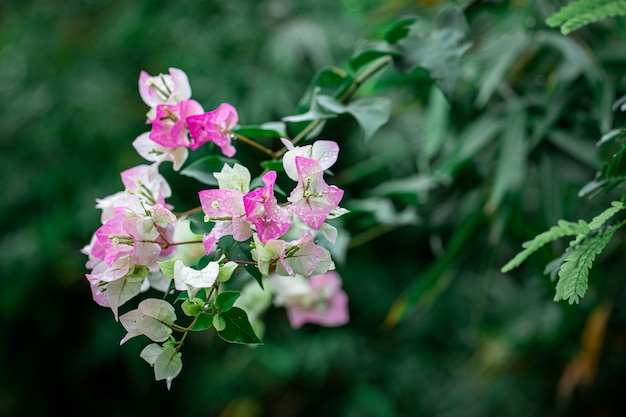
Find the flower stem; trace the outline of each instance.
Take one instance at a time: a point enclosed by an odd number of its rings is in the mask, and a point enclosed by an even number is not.
[[[176,217],[178,218],[183,217],[190,216],[198,212],[202,211],[202,207],[200,206],[194,208],[189,210],[182,213],[175,213]]]
[[[202,241],[200,240],[196,240],[192,241],[185,241],[168,243],[168,246],[173,246],[191,244],[195,244],[202,243]]]
[[[251,139],[239,134],[235,133],[232,134],[239,140],[249,145],[254,147],[259,150],[263,152],[267,155],[271,157],[275,156],[274,155],[274,152],[260,144],[256,142]]]

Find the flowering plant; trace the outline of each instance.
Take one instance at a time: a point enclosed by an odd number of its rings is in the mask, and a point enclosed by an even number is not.
[[[109,308],[127,331],[120,343],[141,335],[152,340],[139,355],[153,367],[156,380],[165,380],[168,387],[182,369],[181,349],[190,332],[214,329],[223,341],[259,345],[263,331],[262,314],[272,304],[286,308],[290,324],[296,329],[306,323],[337,327],[349,322],[348,301],[331,255],[341,231],[336,219],[348,212],[342,205],[344,190],[329,182],[327,172],[338,161],[340,146],[335,140],[317,139],[326,121],[346,114],[359,124],[363,144],[388,120],[391,112],[391,101],[385,97],[355,97],[358,88],[384,68],[391,67],[405,74],[420,66],[430,71],[438,89],[449,90],[460,57],[469,46],[467,27],[461,11],[453,7],[442,14],[435,32],[426,36],[414,29],[416,18],[402,19],[387,30],[384,41],[365,43],[349,61],[347,69],[327,67],[317,72],[295,115],[285,116],[281,121],[249,126],[240,125],[236,107],[226,102],[207,112],[194,98],[186,73],[171,67],[168,74],[151,75],[142,71],[139,77],[139,94],[148,108],[146,120],[151,129],[137,137],[132,144],[141,157],[152,163],[131,168],[121,173],[124,190],[97,201],[102,223],[82,252],[89,257],[86,276],[95,302]],[[198,207],[179,212],[167,201],[174,193],[159,167],[170,162],[174,172],[191,177],[205,184],[197,194]],[[238,144],[250,145],[266,157],[258,174],[234,158]],[[448,39],[449,59],[444,62],[431,62],[415,52],[421,48],[438,46],[441,37]],[[119,308],[142,294],[146,295],[135,308],[121,313]],[[210,154],[187,163],[191,151],[208,150]],[[160,297],[150,297],[156,291]]]
[[[180,171],[190,152],[208,143],[214,143],[227,158],[236,155],[233,138],[254,143],[237,132],[238,114],[232,105],[225,103],[206,113],[199,103],[191,99],[191,90],[186,73],[171,67],[168,75],[151,76],[143,71],[139,78],[139,93],[148,107],[147,122],[152,128],[132,142],[139,154],[152,163],[131,168],[120,174],[125,190],[97,201],[102,223],[83,252],[89,256],[87,277],[95,302],[110,309],[128,332],[121,343],[142,334],[153,341],[141,352],[141,357],[153,366],[157,380],[166,379],[168,387],[182,369],[181,348],[189,332],[215,328],[221,338],[231,343],[260,344],[258,312],[252,321],[241,305],[247,304],[240,292],[228,288],[227,283],[234,274],[252,275],[263,289],[262,278],[270,278],[276,304],[287,307],[292,325],[298,327],[307,322],[330,326],[342,325],[348,321],[347,300],[329,251],[318,240],[333,244],[338,230],[327,221],[348,212],[338,206],[344,193],[341,189],[324,181],[324,171],[332,166],[338,158],[339,148],[334,141],[316,141],[312,145],[296,146],[284,138],[283,170],[293,183],[293,189],[286,199],[277,197],[275,190],[278,172],[266,169],[261,178],[264,185],[251,188],[251,172],[238,162],[224,163],[220,171],[212,173],[218,187],[198,192],[199,208],[176,214],[166,200],[173,195],[167,180],[158,172],[161,164],[171,161],[174,171]],[[164,298],[147,298],[139,303],[138,308],[119,315],[119,307],[151,288],[164,293]],[[191,219],[197,212],[203,215],[199,233],[190,226]],[[180,325],[174,305],[180,302],[182,313],[188,317],[186,325]],[[175,331],[183,334],[178,340],[172,335]],[[184,245],[193,250],[180,250]]]

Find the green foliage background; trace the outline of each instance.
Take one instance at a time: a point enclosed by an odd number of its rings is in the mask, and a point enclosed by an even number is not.
[[[560,220],[590,219],[620,197],[619,190],[590,199],[576,195],[615,150],[611,144],[596,147],[597,140],[611,128],[624,126],[624,117],[610,106],[625,92],[626,36],[623,18],[607,19],[565,36],[543,23],[562,3],[538,1],[483,1],[452,3],[433,1],[332,0],[90,1],[3,1],[0,5],[0,175],[3,193],[0,205],[0,358],[0,416],[84,413],[94,416],[179,415],[190,416],[349,416],[622,415],[621,389],[626,373],[626,326],[623,231],[615,235],[590,272],[588,293],[578,306],[553,302],[554,284],[543,272],[544,265],[561,254],[567,243],[558,241],[539,250],[522,267],[504,276],[499,270],[528,241]],[[109,312],[91,301],[81,249],[100,223],[94,200],[120,190],[119,172],[142,162],[129,144],[146,129],[142,119],[146,109],[137,92],[138,72],[159,73],[173,65],[188,72],[194,96],[207,110],[226,100],[237,107],[243,124],[263,123],[292,113],[315,71],[327,65],[343,66],[362,39],[380,39],[390,23],[407,16],[420,16],[420,30],[429,33],[439,12],[454,3],[464,8],[474,45],[464,54],[448,104],[423,69],[402,76],[388,70],[362,89],[365,96],[382,95],[393,99],[392,119],[363,147],[356,124],[346,116],[328,125],[322,135],[339,141],[343,149],[334,173],[353,212],[345,221],[351,237],[346,257],[337,261],[350,300],[351,324],[334,330],[309,326],[292,332],[282,310],[269,311],[263,347],[228,346],[209,334],[193,337],[183,351],[185,367],[170,391],[153,381],[152,371],[138,356],[141,340],[118,346],[124,332]],[[186,189],[191,197],[173,201],[177,207],[191,207],[198,183],[171,176],[173,188]],[[259,156],[239,145],[242,159]]]

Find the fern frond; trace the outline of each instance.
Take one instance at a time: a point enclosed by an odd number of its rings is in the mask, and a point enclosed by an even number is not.
[[[605,247],[619,226],[614,226],[598,233],[589,235],[583,239],[575,246],[569,248],[568,253],[559,270],[559,280],[556,286],[556,293],[553,301],[567,300],[569,304],[578,303],[580,298],[584,296],[588,287],[588,275],[591,268],[596,257]]]
[[[551,227],[548,231],[541,233],[531,240],[523,243],[521,247],[526,248],[519,253],[505,265],[502,267],[501,272],[505,273],[517,267],[531,255],[545,245],[559,238],[566,236],[584,235],[590,232],[589,226],[585,221],[581,220],[578,222],[571,222],[563,220],[559,220],[556,226]]]
[[[592,219],[592,220],[589,224],[589,229],[593,230],[597,229],[603,226],[606,222],[608,220],[620,211],[626,208],[626,205],[622,202],[616,202],[611,202],[611,207],[607,209]]]
[[[626,1],[622,0],[578,0],[567,5],[549,17],[546,22],[549,26],[554,27],[561,26],[561,33],[565,35],[590,23],[609,17],[622,16],[626,15]]]

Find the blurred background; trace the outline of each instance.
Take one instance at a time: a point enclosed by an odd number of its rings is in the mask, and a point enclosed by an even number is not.
[[[561,254],[566,244],[560,241],[535,254],[523,267],[504,275],[498,271],[526,241],[561,219],[591,218],[619,194],[580,199],[577,192],[592,178],[612,149],[595,145],[608,128],[624,126],[623,116],[611,106],[625,92],[626,32],[623,19],[606,19],[565,37],[543,23],[564,1],[263,0],[160,1],[156,0],[1,0],[0,5],[0,324],[0,416],[42,416],[77,413],[99,416],[166,415],[244,417],[275,416],[619,416],[626,411],[621,395],[626,373],[626,310],[624,236],[616,236],[591,271],[589,292],[579,305],[553,302],[554,284],[543,272],[544,265]],[[136,88],[141,69],[155,75],[175,66],[188,73],[194,97],[208,110],[225,101],[237,106],[242,124],[258,124],[292,114],[316,70],[331,65],[342,67],[364,39],[381,39],[386,28],[402,17],[417,16],[426,37],[435,27],[437,14],[453,4],[463,8],[473,43],[454,72],[456,82],[446,101],[423,69],[402,75],[388,69],[361,89],[360,95],[392,98],[392,119],[364,145],[354,120],[344,117],[327,124],[321,136],[338,141],[342,148],[333,181],[346,190],[345,205],[354,211],[343,220],[347,240],[336,265],[350,299],[351,323],[339,328],[304,327],[293,332],[282,309],[268,310],[263,347],[228,346],[210,334],[194,334],[183,350],[184,367],[169,392],[138,355],[146,342],[137,338],[120,347],[124,331],[109,311],[93,303],[84,274],[86,257],[79,252],[100,224],[94,200],[121,190],[120,171],[144,162],[130,144],[144,130],[145,107]],[[165,173],[174,188],[193,196],[203,185]],[[259,155],[240,145],[238,156],[253,158]],[[194,204],[181,198],[177,207]]]

